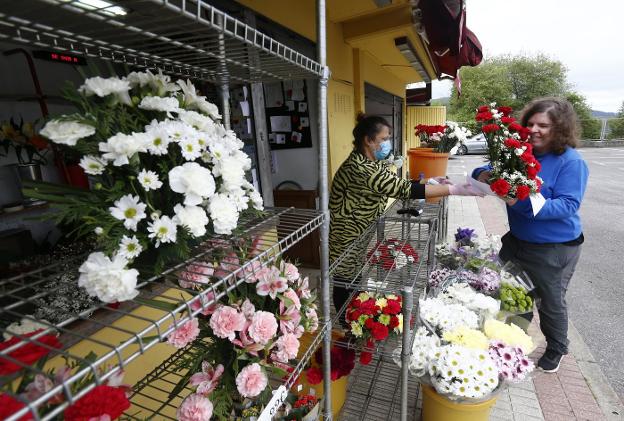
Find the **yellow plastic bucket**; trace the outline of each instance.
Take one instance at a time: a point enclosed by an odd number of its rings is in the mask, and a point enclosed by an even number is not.
[[[454,402],[438,394],[431,386],[425,385],[420,385],[423,392],[422,421],[489,421],[490,413],[492,407],[496,402],[497,396],[483,402],[474,404],[468,403],[460,403]]]
[[[344,376],[330,383],[331,384],[332,419],[336,419],[346,400],[349,376]],[[324,391],[323,382],[315,385],[312,385],[307,382],[307,377],[305,371],[300,376],[298,381],[295,385],[296,390],[299,389],[298,385],[302,386],[301,390],[296,393],[300,396],[313,394],[319,399],[324,396]]]

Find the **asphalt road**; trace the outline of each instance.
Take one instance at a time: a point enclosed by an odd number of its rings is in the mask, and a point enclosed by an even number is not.
[[[589,166],[590,176],[586,194],[581,207],[581,214],[585,238],[582,254],[567,295],[570,317],[572,322],[589,348],[616,393],[624,400],[624,181],[624,148],[584,148],[579,150]],[[483,165],[484,155],[470,155],[462,157],[467,172],[477,166]],[[455,182],[462,178],[460,174],[450,175]]]

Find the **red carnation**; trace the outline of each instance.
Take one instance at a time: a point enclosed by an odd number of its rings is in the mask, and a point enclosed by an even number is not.
[[[386,307],[383,308],[383,312],[384,314],[395,315],[401,312],[401,305],[397,300],[393,300],[389,299],[388,298]]]
[[[21,362],[26,366],[34,365],[39,359],[50,353],[51,349],[63,347],[55,335],[44,335],[30,342],[23,341],[23,338],[31,337],[42,330],[38,330],[29,334],[18,336],[14,336],[10,339],[4,342],[0,343],[0,352],[20,342],[25,342],[22,346],[8,353],[10,357]],[[9,375],[22,369],[23,367],[15,363],[4,358],[0,357],[0,375]]]
[[[482,127],[482,132],[485,133],[493,133],[501,129],[500,128],[497,124],[487,124]]]
[[[528,164],[531,164],[536,162],[536,160],[533,154],[527,150],[520,156],[521,160]]]
[[[354,308],[359,308],[361,304],[360,299],[356,297],[351,301],[350,306]]]
[[[513,110],[511,107],[507,106],[500,106],[498,107],[497,108],[498,112],[502,113],[505,116],[509,116]]]
[[[387,338],[389,333],[387,326],[377,322],[374,322],[374,323],[371,329],[371,333],[373,337],[376,341],[381,341]]]
[[[360,310],[353,310],[353,311],[348,313],[347,316],[349,321],[353,321],[358,320],[358,319],[361,315],[362,314]]]
[[[360,355],[360,363],[363,365],[368,365],[372,360],[372,353],[368,352],[362,352]]]
[[[320,368],[318,367],[310,367],[306,372],[307,381],[308,383],[313,385],[321,383],[321,382],[323,378],[323,374]]]
[[[511,122],[513,123],[509,124],[508,129],[512,131],[517,132],[521,131],[523,128],[524,127],[516,122]]]
[[[104,385],[99,385],[65,410],[64,417],[65,421],[83,421],[108,415],[110,420],[114,420],[121,416],[125,410],[130,407],[130,403],[123,389],[121,388]]]
[[[477,111],[478,113],[482,113],[486,112],[490,110],[489,106],[485,105],[478,107]]]
[[[528,186],[524,185],[520,185],[516,187],[516,195],[517,199],[522,200],[526,199],[529,195],[530,193],[530,189]]]
[[[399,321],[398,317],[394,316],[392,316],[390,320],[389,326],[388,324],[389,329],[393,329],[399,326]]]
[[[26,406],[25,404],[21,402],[6,394],[0,394],[0,419],[3,420],[8,419],[12,415]],[[25,415],[19,418],[18,421],[29,421],[34,418],[30,412]]]
[[[372,318],[367,318],[364,324],[364,326],[368,329],[372,329],[373,327],[373,323],[375,323]]]
[[[489,111],[484,111],[486,112],[481,112],[477,114],[476,113],[475,119],[476,121],[481,122],[488,121],[493,119],[493,114]]]
[[[526,141],[529,137],[531,133],[530,129],[523,127],[518,131],[518,133],[523,141]]]
[[[516,121],[515,118],[508,116],[504,116],[501,118],[501,122],[505,124],[509,124],[514,122]]]
[[[379,310],[379,307],[375,304],[375,300],[374,299],[370,299],[360,305],[360,310],[363,314],[372,315],[377,314]]]
[[[528,166],[526,167],[527,177],[532,180],[536,177],[538,172],[535,166]]]
[[[495,193],[500,196],[506,196],[508,193],[511,187],[509,183],[506,180],[502,179],[498,179],[490,185],[490,189]]]
[[[509,138],[504,141],[504,145],[510,148],[519,148],[522,146],[520,142],[518,140],[511,138]]]

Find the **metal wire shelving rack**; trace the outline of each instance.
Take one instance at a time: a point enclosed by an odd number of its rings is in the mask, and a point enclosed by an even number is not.
[[[244,237],[262,234],[261,257],[266,264],[313,230],[320,228],[321,252],[321,329],[283,386],[289,387],[324,337],[327,361],[329,357],[329,333],[331,320],[329,316],[327,129],[327,90],[329,71],[327,67],[325,0],[317,0],[317,57],[316,61],[263,34],[251,26],[220,11],[203,0],[111,0],[97,4],[76,0],[26,0],[18,2],[4,2],[0,8],[0,40],[106,60],[136,68],[160,70],[167,74],[204,80],[221,87],[223,123],[229,129],[229,84],[263,82],[307,78],[318,79],[319,151],[319,211],[272,209],[263,220],[248,221]],[[29,338],[33,343],[48,330],[55,329],[64,345],[61,355],[85,362],[83,356],[68,353],[72,344],[88,341],[93,330],[111,329],[126,337],[120,344],[111,344],[100,338],[92,339],[93,345],[106,350],[95,362],[87,362],[86,367],[12,416],[17,420],[31,409],[35,419],[50,419],[61,412],[64,406],[73,402],[157,344],[178,325],[200,310],[191,308],[194,303],[205,308],[210,302],[205,293],[194,295],[191,291],[181,289],[176,282],[179,270],[206,257],[211,252],[209,248],[198,252],[193,258],[140,283],[140,296],[115,308],[100,304],[56,324],[47,323],[47,330]],[[83,260],[82,256],[0,282],[0,298],[12,300],[11,304],[2,308],[3,316],[19,317],[37,296],[29,295],[32,285],[56,278],[69,267],[77,267]],[[234,267],[211,290],[217,300],[229,288],[228,283],[252,264],[253,260]],[[132,310],[146,304],[143,299],[155,297],[169,304],[168,309],[156,308],[150,317],[138,316]],[[40,418],[37,409],[46,399],[60,392],[68,400],[51,413]],[[72,395],[69,385],[92,375],[95,381]],[[122,316],[134,319],[142,327],[136,331],[113,322]],[[330,369],[325,367],[325,391],[330,394]],[[139,382],[135,396],[154,384]],[[331,401],[325,400],[325,414],[331,414]],[[165,371],[175,355],[159,367]],[[3,357],[15,348],[3,350]],[[88,317],[95,311],[98,320]]]
[[[36,292],[37,285],[44,284],[65,273],[65,266],[53,265],[11,278],[0,281],[0,298],[6,303],[0,311],[1,317],[26,318],[48,327],[22,342],[45,346],[38,338],[53,330],[58,332],[63,348],[52,353],[76,362],[86,362],[85,354],[69,346],[78,342],[88,350],[99,349],[98,357],[85,368],[74,373],[61,384],[55,386],[15,415],[15,420],[29,411],[42,419],[49,419],[89,391],[129,365],[133,361],[164,340],[168,334],[239,285],[253,274],[252,265],[258,261],[265,265],[270,263],[291,246],[316,229],[324,222],[324,216],[320,211],[289,208],[268,209],[264,216],[241,221],[242,233],[229,239],[215,238],[199,246],[192,258],[168,268],[157,275],[139,282],[140,295],[116,308],[101,304],[56,324],[43,322],[28,315],[34,301],[55,293],[54,288]],[[199,271],[225,246],[248,243],[251,239],[255,239],[254,244],[260,254],[244,263],[231,262],[223,269],[219,280],[212,283],[199,294],[191,287],[184,288],[178,283],[182,272]],[[41,368],[21,363],[7,355],[22,344],[17,344],[2,351],[3,358],[21,366],[23,373],[43,374]],[[64,395],[66,402],[43,416],[38,411],[41,405],[58,394]],[[89,376],[93,376],[94,381],[87,384],[74,394],[70,388],[72,384],[85,380]],[[146,316],[133,312],[140,306],[149,308],[150,315]],[[81,256],[75,259],[74,274],[77,280],[77,267],[85,259]],[[163,306],[144,300],[156,296]],[[107,329],[106,334],[95,337],[90,333]],[[124,318],[121,324],[111,323],[109,315],[114,319]],[[118,343],[107,337],[122,337]],[[88,317],[95,311],[99,312],[98,317]],[[9,376],[9,382],[15,379]]]
[[[445,200],[432,204],[422,204],[417,201],[397,201],[350,246],[330,267],[331,274],[347,271],[351,261],[359,262],[354,275],[347,281],[333,283],[353,291],[350,299],[359,291],[401,294],[403,301],[403,334],[378,344],[374,349],[363,349],[374,354],[373,360],[369,365],[356,367],[349,384],[349,394],[340,416],[340,420],[406,420],[415,415],[419,385],[409,382],[407,370],[412,347],[414,325],[410,325],[414,308],[425,287],[428,275],[434,265],[436,240],[439,236],[439,226],[445,223]],[[410,263],[394,256],[390,269],[380,261],[376,262],[375,254],[381,244],[388,239],[398,239],[397,248],[412,247],[419,255],[418,261]],[[419,207],[422,212],[419,216],[414,217],[399,211]],[[401,347],[401,367],[393,361],[393,352]],[[340,322],[346,310],[346,304],[333,318],[334,325]],[[350,342],[336,341],[337,346],[352,346]]]

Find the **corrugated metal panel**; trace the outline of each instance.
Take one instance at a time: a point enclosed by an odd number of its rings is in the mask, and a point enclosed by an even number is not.
[[[444,124],[446,120],[446,106],[407,106],[406,119],[406,137],[408,149],[411,148],[420,146],[420,141],[414,133],[415,126],[419,124],[436,125]]]

